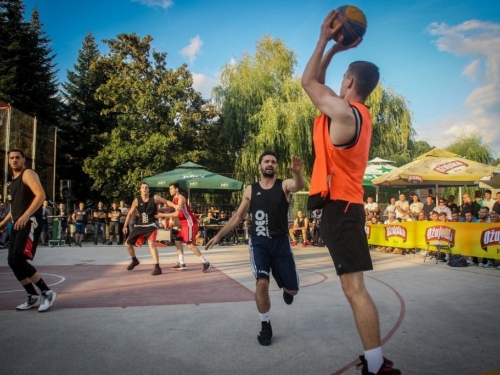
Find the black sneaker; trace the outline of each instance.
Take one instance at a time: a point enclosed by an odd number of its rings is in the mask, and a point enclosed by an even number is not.
[[[118,242],[117,245],[123,245],[123,243],[122,242]]]
[[[203,271],[204,273],[208,272],[208,270],[212,267],[211,263],[207,261],[206,263],[203,263]]]
[[[99,244],[96,242],[94,242],[94,246],[97,246]]]
[[[359,356],[359,357],[361,361],[362,362],[357,365],[357,369],[361,368],[361,374],[364,375],[402,375],[401,371],[397,369],[393,369],[393,362],[389,360],[384,357],[384,361],[381,367],[377,373],[375,374],[371,372],[368,371],[368,365],[366,360],[364,356],[363,355]]]
[[[272,330],[271,323],[269,322],[262,322],[262,329],[259,334],[258,339],[259,343],[263,346],[270,346],[271,344],[272,334]]]
[[[291,305],[293,303],[294,297],[294,296],[288,293],[284,290],[283,291],[283,298],[285,302],[287,305]]]
[[[136,266],[140,264],[139,260],[132,260],[132,261],[128,267],[127,266],[127,270],[133,270]]]
[[[80,247],[82,247],[82,243],[80,242],[75,243]]]
[[[106,244],[107,245],[113,245],[113,242],[111,241]]]
[[[162,273],[162,271],[160,267],[159,266],[155,266],[154,270],[151,273],[151,275],[155,276],[157,275],[161,275]]]
[[[179,261],[176,266],[170,268],[173,270],[181,271],[186,269],[187,268],[185,264],[181,264]]]

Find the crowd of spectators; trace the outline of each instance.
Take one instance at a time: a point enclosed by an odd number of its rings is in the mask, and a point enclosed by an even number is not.
[[[400,194],[399,199],[391,198],[390,204],[385,208],[384,215],[387,219],[385,221],[381,219],[378,204],[374,202],[373,197],[368,197],[365,204],[366,220],[367,224],[391,224],[400,222],[417,221],[454,222],[477,223],[475,222],[494,223],[499,222],[500,204],[500,190],[496,195],[496,199],[493,199],[491,190],[484,190],[484,198],[481,191],[476,191],[473,200],[468,193],[462,195],[462,203],[459,207],[455,202],[455,196],[449,195],[447,199],[443,198],[439,198],[437,202],[433,196],[427,196],[424,204],[416,193],[410,193],[411,204],[409,204],[405,194]],[[375,248],[379,251],[400,254],[416,253],[420,249],[403,249],[390,247],[379,246]],[[481,262],[476,257],[472,257],[467,263],[472,266],[493,267],[495,263],[493,259],[483,258]],[[449,259],[449,254],[442,254],[442,261]],[[430,255],[435,257],[435,252]],[[500,265],[496,268],[500,271]]]

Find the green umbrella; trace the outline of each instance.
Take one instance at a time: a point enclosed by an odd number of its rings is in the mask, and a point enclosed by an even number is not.
[[[177,182],[182,190],[187,191],[189,196],[191,192],[210,193],[222,193],[242,190],[243,184],[242,182],[208,171],[202,166],[191,162],[187,162],[178,166],[173,170],[143,179],[150,187],[150,191],[168,191],[170,183]]]

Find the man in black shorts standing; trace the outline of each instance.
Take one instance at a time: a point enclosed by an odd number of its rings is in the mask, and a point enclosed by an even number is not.
[[[379,68],[370,62],[360,61],[352,63],[344,74],[339,95],[325,84],[326,71],[334,55],[338,53],[355,47],[361,42],[361,38],[346,46],[342,44],[343,36],[325,53],[325,48],[334,35],[341,35],[341,23],[335,28],[331,27],[333,21],[339,14],[338,9],[329,13],[321,28],[319,40],[303,74],[302,85],[314,105],[323,113],[314,120],[313,140],[316,156],[311,180],[310,195],[310,202],[319,202],[315,207],[323,206],[321,229],[322,237],[331,255],[344,292],[350,304],[364,349],[364,355],[360,356],[363,375],[374,374],[399,375],[400,371],[392,368],[392,362],[385,359],[382,354],[380,335],[378,311],[365,286],[363,272],[373,268],[365,232],[365,214],[363,206],[363,193],[362,182],[368,159],[371,139],[371,115],[365,104],[366,99],[379,83]]]
[[[140,263],[136,256],[134,246],[141,246],[146,239],[154,262],[154,269],[151,274],[153,276],[163,274],[159,264],[159,256],[155,241],[158,227],[155,216],[157,215],[157,203],[166,204],[171,207],[175,207],[172,202],[153,194],[149,194],[149,184],[142,182],[140,188],[140,196],[134,199],[126,218],[125,223],[123,228],[123,232],[126,236],[128,232],[128,224],[137,208],[139,215],[136,224],[129,235],[125,245],[132,259],[132,261],[126,270],[132,270]]]
[[[0,224],[0,229],[5,228],[10,220],[13,224],[8,256],[8,263],[14,274],[28,294],[27,301],[17,307],[17,310],[27,310],[37,306],[39,312],[47,311],[52,305],[58,295],[48,287],[37,271],[27,260],[33,260],[42,229],[42,205],[45,198],[45,194],[37,173],[33,170],[25,168],[25,154],[20,150],[11,150],[8,154],[9,164],[13,172],[13,178],[10,185],[11,203],[11,211]],[[43,295],[39,296],[33,284],[35,284]]]
[[[299,280],[295,264],[294,257],[288,236],[288,209],[290,194],[301,190],[305,184],[301,171],[304,162],[298,157],[292,156],[290,169],[295,179],[280,180],[275,177],[277,165],[277,156],[273,151],[267,150],[259,157],[259,166],[262,176],[260,181],[246,187],[241,204],[236,212],[222,229],[206,245],[207,250],[219,242],[221,238],[230,233],[243,219],[250,209],[252,217],[249,245],[252,272],[257,281],[255,296],[257,307],[261,320],[262,329],[258,337],[259,343],[264,346],[271,346],[272,330],[270,319],[269,279],[271,270],[279,288],[283,288],[283,297],[285,302],[290,305],[299,289]]]

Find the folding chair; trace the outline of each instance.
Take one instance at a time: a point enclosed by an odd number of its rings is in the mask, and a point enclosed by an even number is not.
[[[453,232],[453,228],[446,228],[442,227],[439,231],[438,236],[436,241],[431,241],[427,242],[427,248],[424,260],[425,263],[429,250],[430,247],[435,247],[437,251],[436,264],[439,262],[440,254],[442,249],[447,249],[451,255],[452,253],[450,244],[451,242],[451,236]],[[446,239],[448,241],[443,241],[442,239]]]

